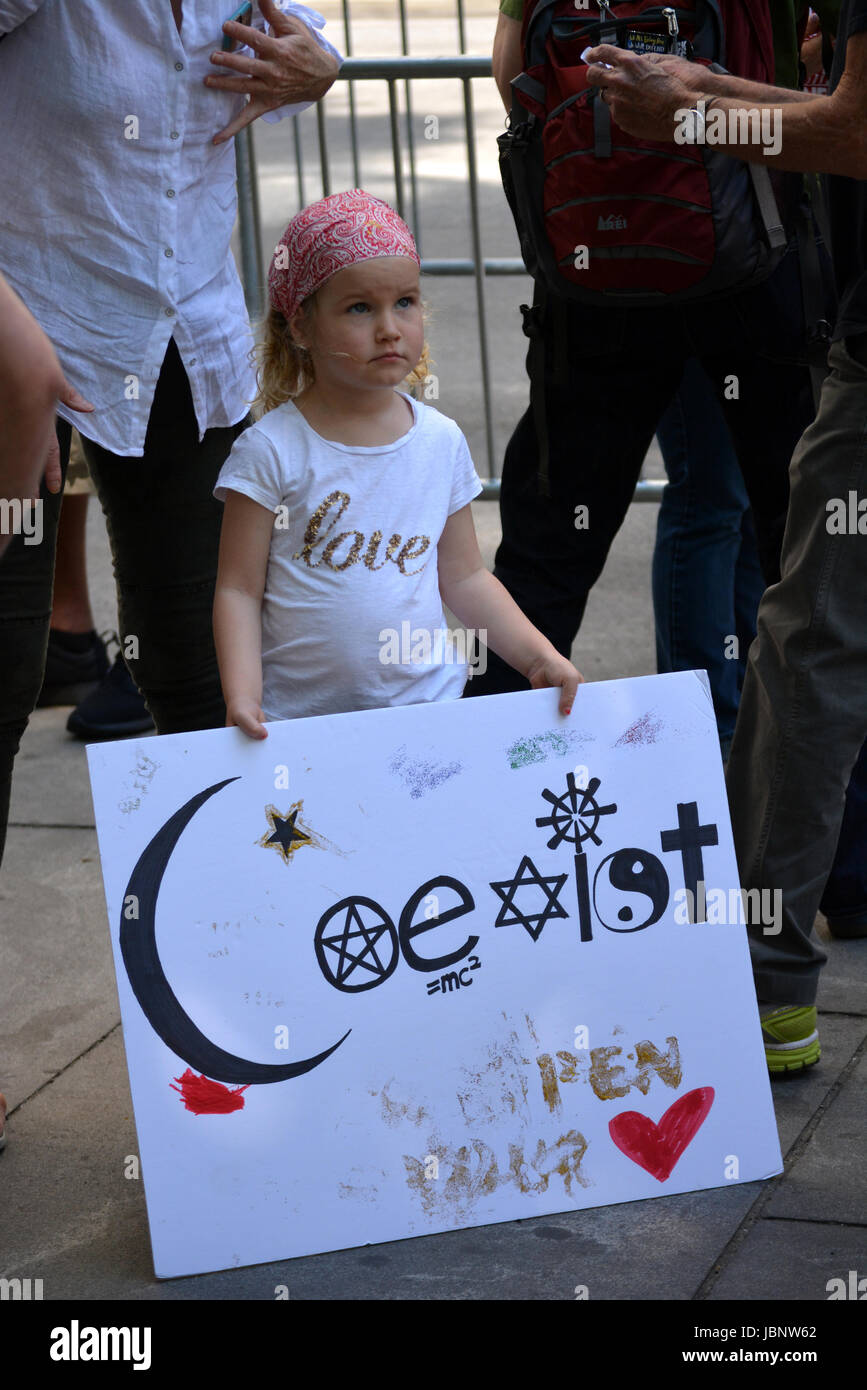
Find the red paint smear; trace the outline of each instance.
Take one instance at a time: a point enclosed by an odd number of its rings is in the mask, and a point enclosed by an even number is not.
[[[663,726],[661,720],[651,720],[651,713],[647,712],[632,724],[616,742],[614,746],[633,745],[654,743]]]
[[[657,1125],[646,1116],[636,1111],[623,1112],[609,1122],[609,1132],[614,1143],[625,1155],[661,1182],[665,1182],[682,1154],[706,1118],[714,1099],[714,1090],[711,1086],[693,1090],[679,1098],[663,1115]]]
[[[224,1114],[243,1109],[245,1104],[242,1093],[247,1089],[246,1085],[231,1089],[221,1083],[209,1079],[202,1075],[197,1076],[188,1067],[183,1076],[173,1079],[181,1085],[172,1084],[171,1088],[179,1092],[187,1110],[196,1114]]]

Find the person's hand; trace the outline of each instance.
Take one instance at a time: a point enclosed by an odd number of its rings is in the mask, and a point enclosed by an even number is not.
[[[44,479],[47,490],[54,494],[60,492],[62,485],[62,476],[59,445],[53,426],[44,472]],[[95,407],[89,402],[73,387],[66,381],[61,372],[57,399],[70,408],[79,412],[91,412]]]
[[[650,140],[673,142],[675,112],[693,107],[696,94],[707,90],[707,73],[703,66],[672,55],[639,54],[610,45],[601,45],[587,52],[588,83],[601,89],[603,99],[610,108],[612,120],[622,129],[635,136]]]
[[[58,399],[76,410],[93,410],[92,406],[68,383],[50,341],[23,303],[0,275],[0,471],[0,495],[5,499],[33,500],[38,494],[40,480],[44,472],[49,490],[55,492],[60,488],[59,454],[55,431],[56,407]],[[0,535],[0,554],[9,543],[10,536]]]
[[[816,12],[810,12],[800,52],[800,59],[805,68],[806,78],[810,79],[823,69],[821,21]]]
[[[561,714],[570,715],[578,685],[584,682],[584,678],[568,659],[555,652],[553,655],[540,657],[526,673],[526,678],[533,689],[559,687],[561,691],[559,710]]]
[[[210,75],[204,79],[208,87],[246,94],[250,99],[237,117],[214,137],[213,144],[224,143],[265,112],[289,104],[317,101],[329,90],[339,71],[338,61],[318,43],[308,26],[301,20],[278,9],[273,0],[260,0],[260,10],[270,28],[270,34],[234,21],[225,21],[223,31],[234,40],[251,48],[256,56],[218,51],[211,55],[211,62],[238,75]]]
[[[672,54],[648,52],[639,56],[649,65],[653,65],[681,85],[680,86],[697,95],[707,92],[709,83],[712,79],[705,64]],[[599,61],[592,56],[602,50],[592,48],[587,54],[587,63],[591,64]],[[626,51],[615,47],[615,53],[622,54]],[[601,60],[611,62],[610,58]],[[593,85],[600,85],[594,80]]]
[[[267,730],[263,722],[264,715],[259,703],[250,697],[238,697],[227,702],[227,710],[226,727],[236,726],[241,729],[248,737],[260,740],[267,737]]]

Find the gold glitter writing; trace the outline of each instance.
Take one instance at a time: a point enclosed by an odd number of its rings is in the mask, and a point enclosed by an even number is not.
[[[362,556],[366,538],[363,532],[355,530],[343,531],[332,537],[331,533],[338,524],[351,501],[350,495],[341,491],[334,491],[323,500],[312,514],[306,526],[303,546],[292,558],[303,560],[311,569],[324,565],[334,571],[344,571],[360,560],[371,571],[382,569],[391,560],[403,575],[409,576],[422,572],[424,564],[415,569],[406,569],[406,563],[424,555],[431,545],[430,536],[414,535],[405,542],[399,533],[392,534],[388,542],[384,558],[380,563],[376,564],[383,533],[379,530],[373,531]],[[335,557],[339,547],[351,538],[351,544],[343,559],[338,561]],[[318,560],[313,558],[315,548],[330,536]]]
[[[636,1088],[647,1096],[654,1074],[670,1087],[676,1089],[682,1081],[682,1065],[678,1040],[674,1035],[666,1037],[666,1051],[660,1051],[649,1039],[635,1043],[635,1051],[624,1054],[620,1046],[603,1046],[589,1050],[589,1069],[586,1060],[587,1053],[581,1056],[566,1050],[558,1051],[556,1055],[561,1064],[559,1072],[551,1054],[537,1055],[543,1097],[550,1111],[555,1114],[563,1107],[558,1083],[588,1082],[598,1099],[609,1100],[626,1096],[631,1088]],[[634,1067],[627,1067],[626,1062],[634,1062]]]
[[[340,571],[347,569],[358,560],[365,538],[363,534],[357,531],[347,531],[340,534],[328,542],[323,553],[321,562],[333,570]],[[355,537],[346,558],[341,563],[333,563],[333,557],[338,546],[351,535]]]
[[[330,522],[325,534],[334,529],[351,500],[349,495],[339,491],[331,493],[321,502],[308,521],[304,537],[304,544],[300,552],[295,552],[294,559],[303,559],[312,569],[323,562],[323,560],[311,561],[312,550],[320,538],[319,531],[326,514],[334,502],[339,502],[339,509]]]
[[[425,566],[420,566],[418,570],[406,570],[403,563],[407,560],[418,558],[430,547],[430,538],[426,536],[413,536],[402,548],[395,562],[402,573],[408,575],[420,572]],[[416,542],[420,543],[417,548],[412,549]]]
[[[368,546],[362,562],[371,570],[378,570],[384,567],[389,560],[394,558],[394,553],[401,544],[402,538],[401,534],[393,534],[389,540],[385,557],[379,565],[374,563],[382,537],[382,532],[378,530],[372,533]]]

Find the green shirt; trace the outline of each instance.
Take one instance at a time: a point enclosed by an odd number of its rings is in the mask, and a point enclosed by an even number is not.
[[[798,87],[798,57],[797,32],[811,6],[819,15],[825,28],[833,34],[836,30],[841,0],[812,0],[812,6],[807,5],[806,0],[768,0],[774,41],[776,85],[792,88]],[[524,0],[500,0],[499,11],[505,15],[520,22],[523,18]]]

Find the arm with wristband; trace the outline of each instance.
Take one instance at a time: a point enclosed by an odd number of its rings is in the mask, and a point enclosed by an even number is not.
[[[749,162],[772,163],[781,169],[820,173],[834,173],[857,179],[867,178],[867,32],[853,34],[847,50],[846,69],[831,96],[813,96],[780,88],[765,88],[733,77],[704,73],[698,93],[695,73],[682,71],[693,66],[681,59],[653,59],[650,55],[635,54],[604,44],[586,54],[591,67],[588,82],[603,89],[614,121],[630,133],[652,139],[672,140],[678,111],[697,108],[698,99],[713,100],[716,108],[726,112],[743,110],[745,105],[760,115],[767,111],[781,125],[781,146],[778,154],[769,154],[767,146],[741,141],[739,129],[735,128],[736,139],[716,139],[717,147]],[[729,137],[737,123],[729,122]]]

